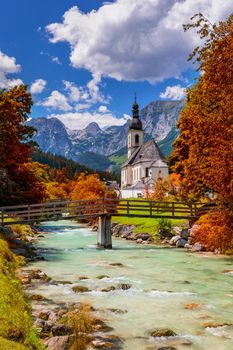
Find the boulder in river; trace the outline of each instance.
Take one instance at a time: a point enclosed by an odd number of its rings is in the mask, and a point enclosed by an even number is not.
[[[105,278],[109,278],[109,276],[107,275],[100,275],[96,277],[96,278],[100,280]]]
[[[90,291],[89,290],[87,287],[83,286],[79,286],[81,285],[72,287],[72,290],[76,293],[82,293]]]
[[[119,284],[117,287],[118,289],[127,290],[131,288],[131,285],[130,284],[122,283],[123,284]]]
[[[177,334],[172,330],[168,328],[157,328],[153,329],[153,330],[149,332],[150,336],[155,337],[168,337],[177,336]]]
[[[74,339],[73,340],[73,336],[69,335],[65,335],[67,336],[56,336],[49,339],[44,343],[47,347],[47,350],[68,350],[72,344]]]
[[[194,252],[199,252],[203,250],[203,245],[201,243],[197,242],[192,246],[191,251]]]
[[[111,286],[101,289],[102,292],[108,292],[113,291],[117,288],[114,286]]]
[[[187,243],[187,240],[180,238],[179,238],[176,243],[176,247],[179,248],[184,248]]]
[[[110,263],[111,266],[118,267],[123,267],[125,266],[121,263],[115,262],[117,263]]]
[[[188,240],[188,239],[190,235],[190,229],[188,228],[184,229],[183,229],[180,234],[181,238],[187,240]]]
[[[137,236],[137,237],[143,240],[144,241],[146,241],[151,237],[150,234],[146,233],[142,233]]]
[[[178,236],[173,236],[169,242],[170,245],[175,246],[177,242],[180,238],[180,236],[176,235]]]

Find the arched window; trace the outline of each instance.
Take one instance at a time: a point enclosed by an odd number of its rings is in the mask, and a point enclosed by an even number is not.
[[[137,133],[135,136],[135,145],[138,146],[139,144],[139,136]]]

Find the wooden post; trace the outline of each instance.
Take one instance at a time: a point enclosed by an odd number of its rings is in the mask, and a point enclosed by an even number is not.
[[[28,220],[29,222],[31,218],[30,213],[30,205],[28,205]]]
[[[172,202],[172,216],[175,217],[175,204],[176,203]]]
[[[2,207],[1,209],[1,223],[3,227],[4,225],[4,211]]]
[[[152,218],[152,202],[150,200],[150,215]]]
[[[127,215],[129,215],[129,201],[127,201]]]
[[[103,215],[99,217],[99,220],[98,235],[97,244],[98,246],[107,249],[112,249],[112,245],[111,226],[111,216],[107,215]]]

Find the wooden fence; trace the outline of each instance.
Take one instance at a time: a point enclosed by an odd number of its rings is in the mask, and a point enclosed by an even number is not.
[[[49,202],[37,204],[12,206],[4,207],[0,208],[0,224],[5,225],[9,225],[15,223],[38,223],[44,221],[51,221],[69,219],[86,219],[93,218],[105,215],[114,216],[131,217],[180,219],[195,219],[200,211],[202,214],[208,210],[208,206],[204,207],[202,203],[193,203],[189,204],[182,202],[167,202],[144,200],[131,200],[102,199],[71,201],[63,201]]]

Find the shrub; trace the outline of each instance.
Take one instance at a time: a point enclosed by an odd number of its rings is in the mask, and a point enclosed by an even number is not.
[[[0,349],[10,350],[11,349],[20,350],[27,349],[31,349],[35,350],[42,349],[40,342],[33,327],[33,323],[30,314],[30,308],[24,297],[21,285],[15,276],[15,270],[18,265],[18,260],[11,252],[8,247],[7,243],[0,239],[0,318]]]
[[[64,320],[64,322],[67,326],[71,328],[74,334],[74,341],[71,347],[71,350],[84,350],[88,347],[87,346],[90,341],[88,334],[93,332],[94,328],[94,320],[95,320],[91,314],[91,306],[88,304],[83,304],[80,308],[79,310],[70,311],[66,316]]]
[[[223,209],[223,210],[210,211],[210,212],[200,217],[196,223],[199,226],[195,232],[195,242],[200,242],[204,247],[208,251],[215,251],[215,249],[220,249],[221,253],[225,253],[233,250],[233,230],[231,216],[228,211]]]

